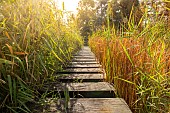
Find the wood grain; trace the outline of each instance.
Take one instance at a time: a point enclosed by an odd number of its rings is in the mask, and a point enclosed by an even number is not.
[[[121,98],[90,98],[82,99],[84,98],[79,98],[77,99],[70,99],[70,101],[68,103],[68,108],[65,112],[64,106],[65,108],[65,101],[64,99],[60,99],[55,101],[52,101],[49,108],[48,108],[50,112],[63,113],[65,113],[67,111],[69,113],[132,113],[131,111],[124,100]]]
[[[61,74],[57,76],[60,76],[59,79],[68,79],[66,80],[72,79],[76,79],[74,80],[79,79],[103,79],[103,76],[105,75],[101,74]]]
[[[102,71],[103,73],[102,68],[68,68],[63,71],[65,72],[85,72],[85,73],[87,72],[92,73],[90,72],[94,73],[94,72],[98,73],[102,73]]]
[[[115,88],[113,86],[106,82],[91,82],[75,83],[58,83],[54,82],[54,83],[51,82],[49,83],[44,84],[44,86],[43,90],[46,91],[44,90],[57,91],[67,91],[65,90],[72,91],[84,91],[82,92],[99,91],[97,92],[102,91],[115,91]]]

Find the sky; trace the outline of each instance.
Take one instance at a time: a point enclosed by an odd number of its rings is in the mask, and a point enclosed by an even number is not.
[[[62,9],[62,2],[64,2],[66,12],[67,11],[73,11],[73,13],[76,13],[77,12],[76,9],[78,6],[78,2],[81,0],[56,0],[58,3],[59,9]]]

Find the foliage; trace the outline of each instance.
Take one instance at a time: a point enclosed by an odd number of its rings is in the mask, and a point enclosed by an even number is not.
[[[132,13],[126,25],[122,25],[120,31],[116,33],[116,29],[112,28],[113,29],[104,28],[106,29],[94,33],[89,39],[89,44],[98,59],[104,68],[106,73],[106,78],[105,76],[106,81],[113,82],[115,87],[117,91],[118,96],[124,98],[132,110],[133,112],[140,113],[166,113],[170,111],[169,107],[170,97],[170,88],[169,90],[170,84],[170,54],[169,56],[170,50],[170,37],[169,39],[170,34],[169,29],[166,24],[166,19],[162,16],[158,16],[152,20],[146,17],[149,15],[144,13],[144,14],[136,26],[135,19],[135,14]],[[145,20],[149,20],[144,25],[142,24]],[[141,29],[141,25],[143,25]],[[108,39],[108,35],[110,36]]]
[[[136,23],[138,23],[141,17],[142,13],[139,8],[139,1],[137,0],[131,0],[130,2],[127,0],[113,0],[109,2],[110,1],[104,0],[94,0],[96,1],[90,0],[82,0],[79,2],[78,15],[79,13],[78,19],[79,17],[79,27],[81,30],[82,37],[83,36],[88,36],[92,34],[92,31],[95,31],[103,29],[103,26],[107,27],[107,16],[109,19],[110,27],[112,28],[114,23],[114,27],[118,30],[123,23],[130,18],[130,14],[132,10],[136,13],[135,17]],[[95,2],[95,6],[94,4]]]
[[[54,72],[62,69],[62,66],[67,64],[66,62],[70,60],[73,53],[77,51],[82,45],[82,41],[76,28],[76,20],[71,19],[69,23],[65,23],[62,19],[64,13],[57,9],[55,2],[48,0],[9,0],[7,1],[0,2],[0,92],[0,111],[9,112],[30,112],[26,104],[29,101],[33,101],[36,96],[36,91],[35,87],[43,83],[46,78],[51,76]]]
[[[95,30],[97,30],[101,29],[101,28],[106,22],[106,16],[108,4],[107,0],[97,0],[96,7],[96,15],[97,17],[94,24],[95,28]]]
[[[95,4],[94,0],[82,0],[79,2],[78,11],[78,18],[77,16],[78,20],[78,26],[80,29],[81,35],[84,37],[86,37],[92,34],[93,27],[92,29],[92,24],[95,19]]]

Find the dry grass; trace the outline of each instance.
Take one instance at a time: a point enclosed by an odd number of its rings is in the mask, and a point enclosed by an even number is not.
[[[116,37],[113,34],[111,39],[107,39],[104,32],[94,34],[89,40],[89,44],[98,59],[103,66],[105,70],[106,74],[106,81],[113,82],[116,89],[117,89],[117,93],[119,97],[123,97],[131,108],[133,112],[142,113],[146,113],[150,112],[155,113],[164,113],[169,111],[170,93],[170,88],[169,90],[170,84],[170,45],[169,47],[170,38],[169,40],[170,32],[164,28],[162,23],[157,22],[154,26],[148,26],[148,28],[143,30],[141,33],[137,34],[133,33],[131,36],[127,37],[123,34]]]

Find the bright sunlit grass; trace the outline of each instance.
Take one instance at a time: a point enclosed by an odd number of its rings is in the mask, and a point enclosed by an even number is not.
[[[107,25],[102,27],[101,29],[93,30],[93,26],[90,21],[86,23],[86,14],[91,15],[89,20],[98,17],[90,18],[95,14],[93,11],[89,12],[85,10],[85,13],[77,11],[78,4],[80,0],[0,0],[0,12],[0,112],[7,113],[31,113],[27,105],[28,102],[34,102],[40,98],[38,90],[48,79],[53,80],[55,71],[62,71],[63,67],[70,61],[74,53],[75,53],[82,47],[83,43],[82,37],[80,35],[82,29],[81,22],[84,28],[89,28],[93,34],[89,39],[89,45],[105,70],[106,73],[105,80],[113,83],[118,97],[124,98],[131,109],[135,113],[170,113],[170,87],[170,25],[167,19],[162,16],[157,15],[153,20],[148,17],[147,8],[143,10],[144,13],[136,27],[135,16],[131,13],[129,20],[122,25],[121,25],[119,29],[112,28],[110,25],[110,10],[106,11],[107,18],[105,18],[106,22],[102,22]],[[84,14],[77,17],[71,14],[80,14],[80,13]],[[87,29],[83,30],[89,35],[90,33]],[[146,19],[147,21],[145,25],[141,25]],[[46,102],[45,97],[43,93],[42,98]],[[169,0],[163,0],[165,1],[169,3]],[[111,10],[111,4],[108,4],[110,8]],[[168,11],[169,16],[170,15],[170,11]],[[44,104],[42,101],[40,104]],[[170,10],[169,7],[166,8]]]
[[[65,25],[62,20],[63,18],[62,11],[60,11],[54,6],[47,1],[43,0],[19,0],[13,1],[11,0],[4,2],[0,2],[0,6],[4,8],[0,8],[0,111],[7,113],[16,113],[20,112],[25,113],[32,113],[26,105],[27,102],[33,101],[37,94],[35,94],[36,90],[35,86],[39,86],[56,71],[62,70],[62,66],[66,64],[71,58],[72,54],[80,48],[82,44],[81,36],[76,28],[76,24],[75,20],[70,20],[71,22]]]

